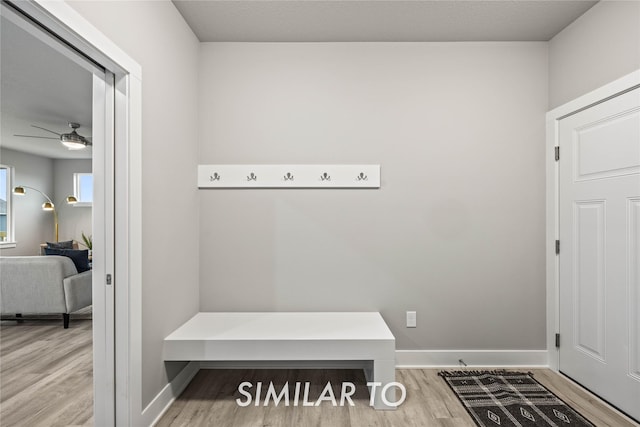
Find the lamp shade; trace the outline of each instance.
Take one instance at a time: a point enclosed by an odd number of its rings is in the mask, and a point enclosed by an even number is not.
[[[67,195],[66,202],[69,204],[74,204],[78,202],[77,198],[75,196],[71,195],[69,195],[68,197]]]
[[[16,195],[26,195],[26,189],[33,190],[42,195],[46,200],[46,202],[42,204],[42,209],[45,211],[50,211],[53,213],[54,225],[54,231],[55,241],[58,242],[59,233],[58,232],[58,219],[56,210],[51,198],[41,191],[33,187],[24,185],[14,187],[13,192]]]

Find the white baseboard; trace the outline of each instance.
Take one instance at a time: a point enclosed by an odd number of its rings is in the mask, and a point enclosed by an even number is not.
[[[460,367],[460,358],[470,367],[548,367],[548,352],[544,350],[396,350],[396,368],[430,368],[434,367],[443,368]],[[372,361],[217,361],[215,362],[200,362],[201,369],[325,369],[354,369],[367,367]]]
[[[143,426],[151,426],[155,425],[166,411],[187,386],[200,369],[200,362],[189,362],[174,379],[165,386],[162,390],[149,404],[142,412],[141,420]]]
[[[396,368],[425,368],[434,367],[445,368],[458,367],[462,366],[459,360],[463,360],[469,367],[548,367],[548,354],[547,350],[396,350]]]

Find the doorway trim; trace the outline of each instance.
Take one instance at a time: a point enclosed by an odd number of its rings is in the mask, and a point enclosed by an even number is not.
[[[105,325],[101,330],[111,330],[112,337],[102,334],[99,348],[114,350],[98,359],[97,372],[108,372],[108,363],[116,368],[112,379],[107,375],[94,376],[94,396],[99,395],[105,388],[114,392],[115,413],[105,410],[94,405],[94,424],[104,426],[140,426],[142,412],[141,391],[141,344],[142,222],[142,138],[141,134],[142,116],[142,71],[140,65],[123,51],[70,6],[62,1],[29,0],[12,3],[18,8],[85,55],[102,65],[114,75],[113,126],[111,134],[108,130],[105,135],[113,138],[114,158],[114,185],[113,214],[115,218],[114,241],[114,253],[115,267],[112,272],[115,295],[113,300],[115,321],[113,325]],[[102,301],[108,297],[104,295],[93,295]]]
[[[559,297],[559,258],[556,254],[556,241],[559,237],[559,174],[558,163],[555,159],[555,147],[559,147],[559,123],[561,119],[634,89],[640,87],[640,70],[637,70],[548,112],[546,117],[546,274],[547,340],[548,365],[551,370],[559,372],[559,351],[556,347],[556,333],[560,332],[559,317],[560,312]]]

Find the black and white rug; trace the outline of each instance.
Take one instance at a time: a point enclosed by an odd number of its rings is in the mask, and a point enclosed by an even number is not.
[[[483,427],[508,426],[536,427],[541,426],[594,427],[594,425],[574,410],[533,378],[531,373],[499,371],[443,371],[439,373],[457,396],[478,426]]]

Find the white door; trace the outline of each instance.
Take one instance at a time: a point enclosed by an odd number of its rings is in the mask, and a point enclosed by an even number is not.
[[[93,110],[92,114],[93,174],[94,184],[92,213],[93,217],[93,330],[94,392],[94,419],[97,426],[115,426],[115,371],[114,288],[112,284],[114,269],[114,148],[113,144],[114,88],[114,75],[108,71],[104,72],[93,71]],[[112,278],[108,284],[107,276]]]
[[[560,371],[636,419],[640,420],[640,90],[635,89],[560,120],[559,128],[560,160],[559,166],[560,222]]]

